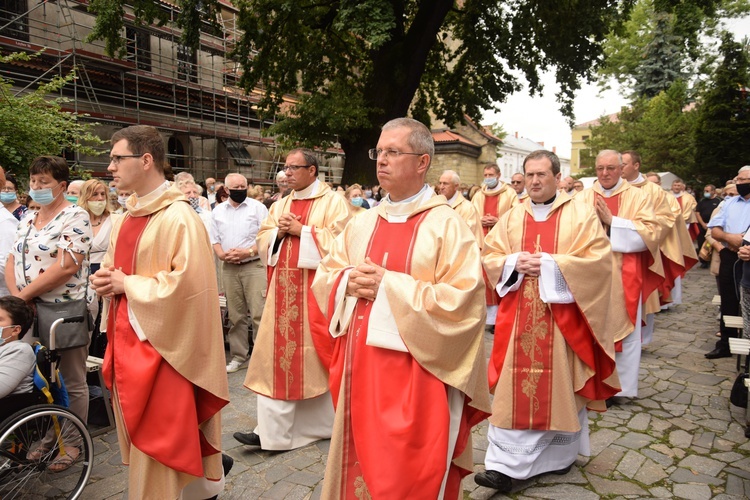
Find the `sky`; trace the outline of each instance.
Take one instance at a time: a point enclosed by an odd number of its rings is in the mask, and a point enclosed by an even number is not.
[[[559,156],[570,159],[571,141],[570,126],[559,110],[555,97],[558,87],[552,73],[545,73],[542,77],[544,88],[542,94],[531,97],[526,89],[509,97],[507,101],[499,105],[500,112],[489,111],[484,114],[483,124],[501,124],[508,135],[514,135],[517,131],[519,137],[525,137],[544,144],[545,148],[551,149],[555,147]],[[622,106],[627,105],[627,100],[619,94],[615,83],[609,91],[601,92],[597,84],[584,84],[576,94],[574,105],[575,124],[578,124],[596,119],[603,115],[618,112]],[[738,40],[745,36],[750,36],[750,17],[737,20],[730,20],[725,23]]]

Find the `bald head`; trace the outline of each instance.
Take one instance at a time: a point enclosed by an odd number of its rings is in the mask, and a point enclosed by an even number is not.
[[[456,172],[451,170],[445,170],[439,179],[438,186],[439,193],[444,196],[449,200],[454,196],[460,184],[460,178]]]

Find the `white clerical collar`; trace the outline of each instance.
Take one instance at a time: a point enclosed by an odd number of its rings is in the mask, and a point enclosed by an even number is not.
[[[519,199],[523,197],[527,194],[526,190],[524,189],[522,192],[517,194],[517,196]]]
[[[402,223],[407,221],[409,215],[426,201],[433,197],[434,192],[428,184],[424,184],[421,190],[414,195],[401,201],[395,201],[391,200],[389,195],[384,199],[385,203],[380,203],[384,206],[386,213],[388,222],[395,223]]]
[[[166,181],[151,192],[143,196],[136,196],[136,202],[134,206],[135,208],[139,208],[148,204],[153,201],[170,188],[171,184],[170,182],[165,180]]]
[[[682,191],[676,194],[673,191],[672,193],[676,198],[680,198],[683,194],[684,192]]]
[[[603,193],[607,198],[611,197],[612,193],[620,187],[622,183],[622,178],[620,178],[616,184],[616,185],[609,189],[602,188]]]
[[[293,199],[305,199],[310,197],[317,192],[320,185],[320,181],[316,178],[315,181],[305,188],[299,191],[293,191]]]
[[[553,203],[545,204],[536,204],[532,202],[531,205],[533,217],[536,222],[541,222],[546,220],[547,216],[553,205]]]
[[[453,206],[453,204],[458,197],[460,193],[457,190],[452,197],[452,198],[448,200],[448,204],[451,206]]]
[[[636,184],[641,183],[645,181],[645,179],[639,171],[638,177],[632,181],[629,181],[631,185],[632,184]]]

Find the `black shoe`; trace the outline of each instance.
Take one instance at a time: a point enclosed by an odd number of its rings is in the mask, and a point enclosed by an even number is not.
[[[609,408],[617,404],[614,398],[615,397],[611,397],[605,400],[606,408]]]
[[[744,432],[746,438],[750,438],[750,425],[747,425]]]
[[[705,354],[705,359],[712,359],[725,358],[732,357],[731,352],[719,348],[715,348],[715,349]]]
[[[222,453],[222,465],[225,478],[229,473],[233,467],[234,461],[232,457],[226,454]]]
[[[572,469],[572,464],[562,469],[557,470],[553,471],[549,471],[550,474],[560,475],[564,475],[571,471],[571,467]]]
[[[485,325],[485,332],[490,334],[494,334],[495,332],[495,325]]]
[[[487,471],[475,474],[474,479],[478,485],[494,489],[507,494],[512,488],[511,478],[505,474],[492,470],[485,470]]]
[[[235,432],[233,435],[234,439],[241,443],[249,446],[253,446],[260,447],[261,443],[260,437],[254,432],[246,433]]]

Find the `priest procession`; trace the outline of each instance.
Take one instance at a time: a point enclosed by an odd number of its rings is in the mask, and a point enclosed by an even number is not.
[[[161,134],[151,125],[128,126],[112,135],[109,157],[114,190],[95,179],[74,187],[62,158],[38,157],[30,168],[30,198],[39,205],[17,220],[6,207],[5,297],[0,299],[3,342],[0,346],[4,429],[34,401],[32,338],[40,333],[28,304],[82,302],[91,314],[82,343],[62,347],[59,371],[70,395],[70,420],[89,421],[87,367],[96,346],[111,424],[92,450],[63,431],[36,434],[0,470],[2,498],[56,497],[66,474],[80,470],[82,481],[59,498],[489,498],[520,495],[562,498],[631,495],[639,497],[742,498],[750,493],[746,412],[728,403],[735,372],[730,341],[743,338],[737,320],[750,315],[745,273],[749,262],[750,166],[744,166],[720,191],[708,184],[699,203],[679,179],[663,190],[659,173],[643,172],[639,152],[603,150],[596,157],[593,186],[562,178],[559,157],[546,149],[529,153],[510,184],[503,181],[496,165],[485,166],[483,185],[465,197],[457,172],[445,170],[434,187],[426,181],[436,146],[429,128],[410,117],[386,122],[369,155],[379,183],[379,200],[356,184],[341,192],[320,179],[318,155],[309,149],[289,150],[277,180],[279,196],[251,198],[247,179],[237,172],[210,183],[204,199],[192,178],[172,179]],[[106,202],[111,195],[125,195],[119,211]],[[705,337],[716,322],[719,303],[719,333]],[[16,481],[20,468],[34,472]],[[17,435],[0,432],[0,441]]]

